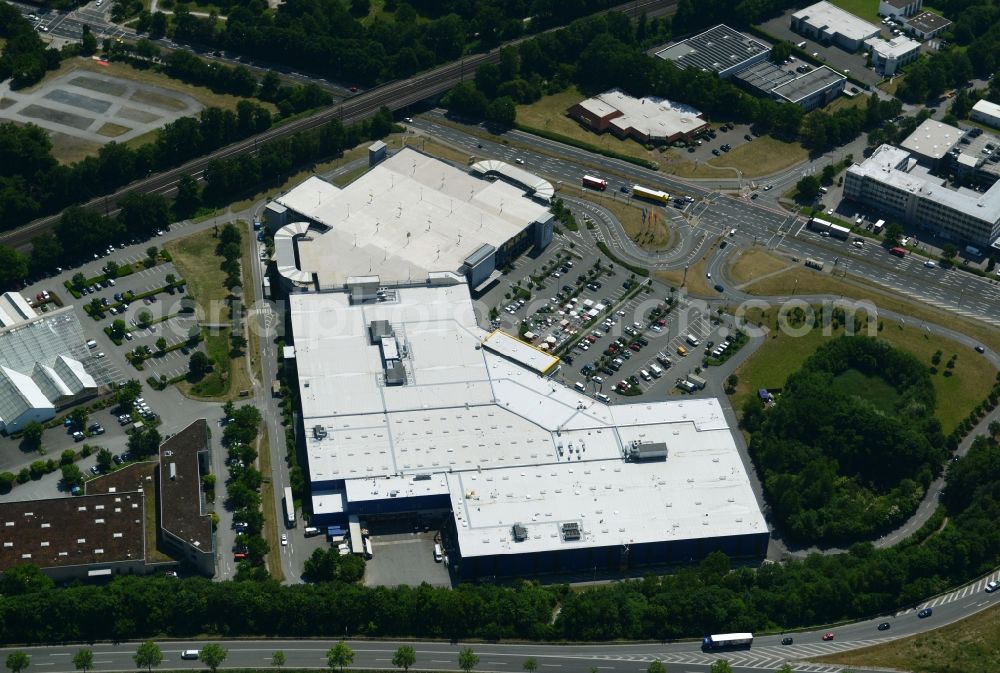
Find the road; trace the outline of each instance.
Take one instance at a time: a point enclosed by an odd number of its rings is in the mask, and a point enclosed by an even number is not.
[[[1000,593],[986,594],[983,589],[986,577],[903,611],[847,625],[821,628],[802,632],[757,637],[751,650],[703,654],[697,641],[658,643],[570,645],[485,643],[406,642],[350,640],[346,643],[356,652],[352,668],[389,670],[394,651],[401,645],[411,645],[416,651],[416,670],[457,671],[457,652],[469,646],[481,659],[476,672],[516,673],[528,657],[536,658],[540,670],[576,672],[594,669],[611,673],[643,673],[655,659],[691,671],[706,672],[713,661],[725,657],[740,673],[771,671],[788,662],[796,672],[835,673],[844,670],[844,666],[808,664],[810,658],[882,643],[941,627],[1000,602]],[[229,652],[225,667],[254,668],[269,667],[274,650],[284,651],[287,668],[327,668],[326,651],[334,644],[334,640],[233,640],[223,643]],[[80,646],[55,645],[23,649],[32,657],[31,665],[49,673],[75,673],[71,658]],[[134,670],[135,643],[113,644],[94,644],[95,672]],[[160,668],[204,670],[203,662],[179,659],[180,650],[202,647],[203,642],[165,641],[159,643],[165,655]],[[917,618],[915,610],[932,604],[934,613],[928,619]],[[779,644],[784,635],[791,635],[795,642],[787,647]],[[823,642],[820,635],[829,631],[836,635],[833,641]],[[876,625],[888,621],[889,631],[877,631]],[[5,658],[9,650],[0,650],[0,658]]]
[[[984,278],[954,270],[923,267],[923,258],[911,254],[901,259],[888,254],[882,247],[871,242],[858,249],[846,241],[823,237],[805,228],[805,218],[791,214],[775,205],[717,192],[727,181],[697,181],[680,179],[615,159],[595,155],[573,147],[514,130],[503,135],[511,144],[497,143],[443,122],[444,111],[436,111],[416,119],[413,127],[476,157],[509,160],[523,159],[527,169],[565,187],[559,194],[570,200],[583,174],[597,170],[616,177],[603,195],[579,188],[578,196],[586,193],[591,200],[631,198],[618,191],[619,186],[639,183],[676,194],[687,194],[699,199],[684,218],[672,207],[660,211],[680,230],[682,241],[674,250],[652,253],[637,246],[620,230],[607,243],[626,260],[654,270],[679,269],[696,261],[706,246],[735,228],[739,242],[750,241],[803,258],[811,257],[868,280],[874,284],[943,309],[1000,326],[1000,286]],[[594,213],[600,208],[587,206]]]

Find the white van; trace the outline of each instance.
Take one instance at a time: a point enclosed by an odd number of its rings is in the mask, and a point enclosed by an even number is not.
[[[443,562],[443,553],[442,548],[440,544],[436,543],[434,546],[434,558],[435,562]]]
[[[606,404],[610,404],[610,397],[607,395],[602,393],[598,393],[596,397],[601,401]]]
[[[693,335],[689,333],[686,337],[687,343],[692,347],[699,347],[700,341]]]
[[[576,382],[575,384],[575,388],[579,391],[584,392],[585,390],[585,384],[581,382]]]
[[[181,654],[181,659],[194,660],[199,659],[200,651],[195,649],[190,649],[188,650],[183,650]]]
[[[651,376],[647,370],[644,369],[639,372],[641,377],[646,381],[650,381],[652,377]]]
[[[91,349],[96,348],[98,343],[94,340],[90,340],[86,342],[87,347]]]

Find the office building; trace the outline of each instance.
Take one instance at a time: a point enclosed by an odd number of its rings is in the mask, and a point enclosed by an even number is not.
[[[942,32],[951,26],[952,22],[941,15],[928,11],[909,18],[905,20],[905,28],[916,37],[922,40],[929,40],[936,37]]]
[[[892,76],[902,67],[916,60],[920,53],[920,43],[904,35],[900,35],[886,41],[880,37],[867,39],[865,44],[871,54],[871,61],[877,72],[885,76]]]
[[[995,128],[1000,128],[1000,106],[984,99],[977,102],[973,107],[969,118]]]
[[[880,0],[878,10],[878,14],[884,17],[895,19],[900,19],[914,16],[919,12],[922,7],[923,0]]]
[[[215,568],[214,533],[210,514],[207,509],[202,479],[209,471],[209,434],[206,419],[199,419],[163,442],[159,450],[159,498],[161,538],[174,556],[205,576],[213,576]]]
[[[797,33],[827,46],[834,45],[851,52],[858,51],[869,38],[880,36],[880,28],[824,0],[792,14],[791,29]]]

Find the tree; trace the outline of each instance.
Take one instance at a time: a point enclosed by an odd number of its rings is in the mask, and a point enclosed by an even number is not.
[[[191,356],[189,363],[189,372],[192,378],[199,379],[205,376],[210,370],[212,366],[212,362],[204,352],[200,351],[196,351]]]
[[[954,244],[950,243],[945,243],[942,247],[942,256],[946,259],[951,259],[955,258],[958,252],[957,248]]]
[[[73,663],[76,670],[80,670],[86,673],[94,667],[93,651],[88,648],[82,648],[73,655]]]
[[[273,667],[282,668],[285,664],[286,659],[285,654],[282,650],[273,651],[271,663]]]
[[[150,246],[146,251],[147,256],[149,265],[155,265],[157,257],[159,253],[157,246]]]
[[[825,185],[831,185],[836,174],[836,170],[833,165],[827,164],[823,169],[821,173],[821,182]]]
[[[22,434],[23,440],[26,446],[35,450],[37,450],[41,445],[41,439],[45,428],[38,422],[33,420],[26,424]]]
[[[88,26],[84,24],[82,32],[82,39],[80,51],[81,55],[86,56],[91,56],[97,51],[97,41],[95,37]]]
[[[721,659],[716,661],[710,666],[709,673],[732,673],[732,669],[730,665],[727,660]]]
[[[416,660],[415,651],[412,646],[400,646],[395,652],[392,659],[393,665],[406,671],[412,666],[413,666]]]
[[[115,394],[115,402],[125,413],[131,408],[134,402],[142,393],[141,383],[133,378],[121,385]]]
[[[226,658],[228,654],[228,650],[216,643],[207,643],[201,650],[199,657],[205,664],[214,673]]]
[[[152,667],[157,667],[163,662],[163,655],[159,646],[153,640],[148,640],[139,645],[133,659],[138,668],[146,667],[148,672],[151,672]]]
[[[30,658],[26,653],[19,651],[14,651],[7,656],[6,663],[6,667],[13,673],[19,673],[28,667],[30,663]]]
[[[89,418],[89,410],[84,406],[78,406],[68,415],[75,428],[82,431],[87,425]]]
[[[533,657],[530,657],[524,661],[522,665],[523,670],[529,673],[533,673],[537,670],[538,666],[537,660]]]
[[[886,225],[884,237],[884,245],[887,247],[894,247],[900,244],[903,234],[903,230],[901,225],[895,222]]]
[[[128,330],[124,320],[117,319],[112,322],[109,330],[110,332],[110,336],[113,340],[120,341]]]
[[[151,323],[153,319],[152,313],[147,310],[143,310],[138,314],[137,318],[137,322],[139,327],[144,328],[148,327]]]
[[[110,450],[106,448],[102,448],[98,451],[96,460],[98,468],[103,472],[110,472],[113,467],[113,456]]]
[[[809,175],[802,178],[796,185],[797,195],[800,201],[807,202],[812,202],[818,196],[821,185],[819,179],[812,175]]]
[[[514,100],[508,96],[502,96],[489,103],[485,117],[488,122],[499,127],[508,128],[513,126],[516,120],[516,109]]]
[[[333,647],[327,651],[327,658],[328,666],[331,670],[339,668],[342,673],[345,667],[353,663],[354,657],[354,651],[341,640]]]
[[[176,282],[176,278],[175,274],[169,273],[170,274],[166,274],[165,279],[166,284],[171,285],[172,285]]]
[[[155,427],[148,425],[140,429],[132,430],[129,434],[127,445],[130,452],[139,457],[150,455],[158,451],[162,438],[159,432]]]
[[[85,476],[77,465],[71,463],[62,466],[61,470],[64,486],[68,489],[82,486],[85,480]]]
[[[166,350],[167,346],[167,340],[163,337],[159,337],[155,344],[156,348],[161,352]]]
[[[658,660],[653,660],[655,661],[651,662],[647,669],[647,673],[666,673],[666,668],[662,662]]]
[[[480,660],[479,656],[474,653],[472,649],[467,647],[461,650],[458,656],[458,665],[465,673],[469,673],[479,664]]]
[[[15,284],[23,279],[27,275],[28,269],[27,258],[17,251],[6,246],[0,246],[0,288],[5,289],[12,289]]]
[[[175,216],[181,219],[191,217],[198,209],[201,205],[202,201],[202,196],[200,187],[198,183],[193,177],[188,174],[183,174],[178,182],[177,191],[173,205]]]

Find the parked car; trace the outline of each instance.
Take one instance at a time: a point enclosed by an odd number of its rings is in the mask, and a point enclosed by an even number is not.
[[[1000,586],[1000,582],[996,581],[991,581],[986,584],[985,589],[986,593],[991,593],[997,590]]]
[[[792,645],[794,641],[792,637],[784,637],[781,641],[782,646],[783,645]]]

